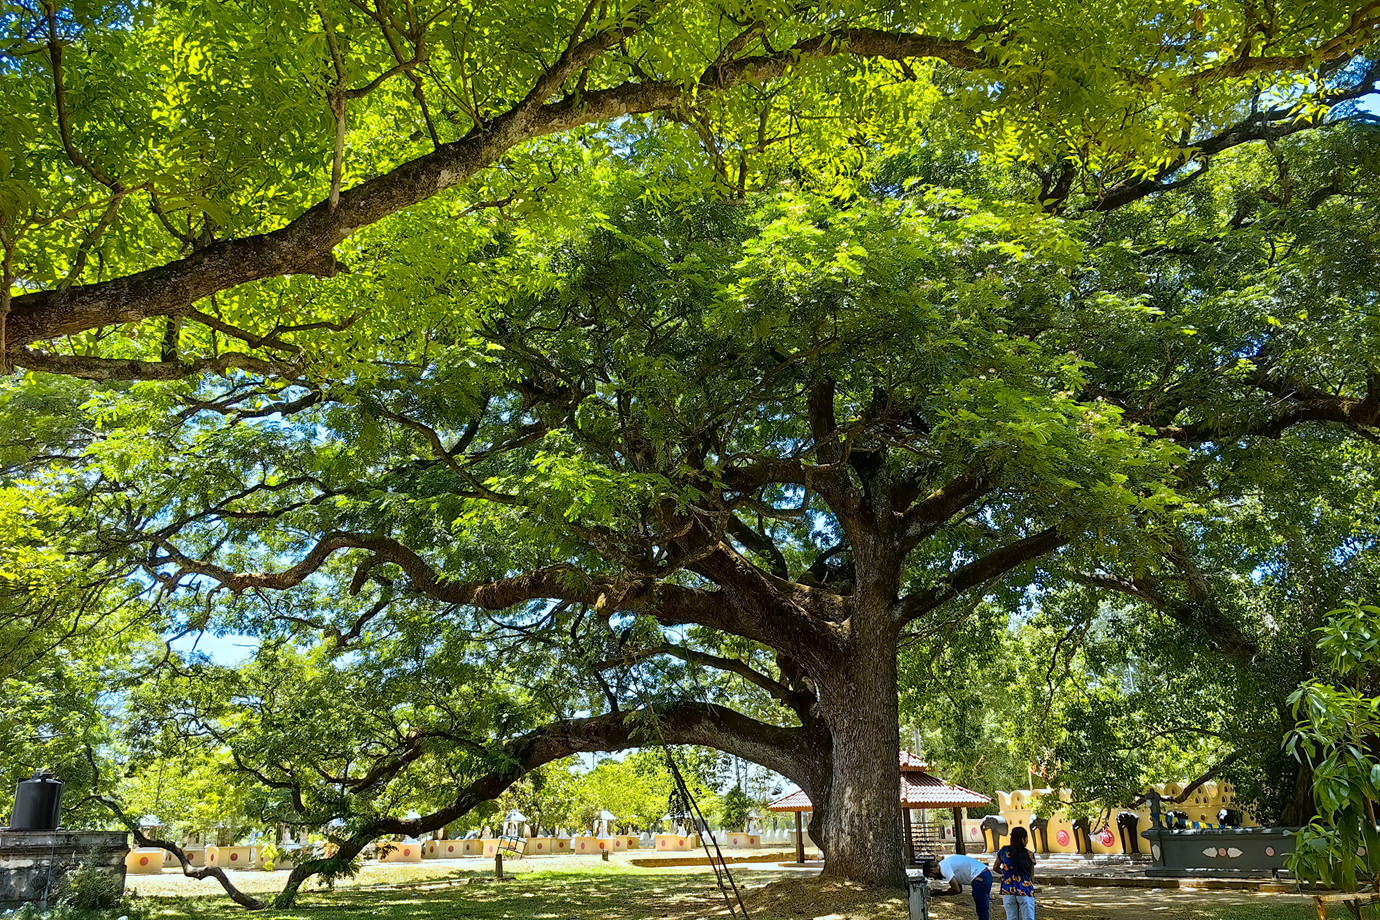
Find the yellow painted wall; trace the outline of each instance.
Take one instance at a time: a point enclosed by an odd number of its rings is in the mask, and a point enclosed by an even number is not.
[[[259,846],[232,846],[219,848],[219,853],[217,865],[225,869],[249,869],[259,862]]]
[[[685,851],[695,849],[699,844],[699,839],[697,835],[690,834],[686,835],[679,835],[657,834],[654,839],[656,851]]]
[[[380,846],[379,851],[379,863],[399,863],[420,862],[423,857],[423,846],[419,841],[413,840],[391,842],[387,848]]]
[[[148,847],[131,849],[125,859],[126,872],[134,874],[159,874],[163,871],[165,850],[159,848]]]
[[[1189,815],[1189,821],[1205,825],[1218,825],[1217,813],[1224,808],[1234,808],[1234,791],[1230,784],[1210,782],[1193,791],[1183,803],[1173,804],[1165,801],[1162,811],[1183,811]],[[1000,814],[1012,828],[1019,825],[1028,828],[1033,812],[1032,806],[1036,798],[1051,794],[1054,790],[1042,789],[1032,792],[1028,790],[998,791],[997,798]],[[1050,816],[1048,828],[1049,851],[1053,853],[1077,853],[1071,821],[1062,810]],[[1091,828],[1094,854],[1113,854],[1121,852],[1121,842],[1113,814],[1107,828]],[[1185,786],[1181,783],[1170,782],[1152,787],[1166,800],[1182,796]],[[1151,807],[1147,803],[1135,809],[1140,818],[1139,831],[1151,826]],[[1258,826],[1252,816],[1243,810],[1243,826]],[[1070,801],[1070,790],[1060,790],[1060,799]],[[1038,846],[1038,841],[1032,840],[1032,846]]]

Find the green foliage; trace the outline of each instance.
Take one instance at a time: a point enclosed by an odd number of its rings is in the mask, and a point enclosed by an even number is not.
[[[676,787],[663,750],[652,747],[633,752],[621,759],[604,759],[578,780],[575,813],[581,827],[592,829],[600,811],[607,810],[617,816],[616,826],[646,829],[660,826]],[[694,772],[682,766],[682,773],[693,796],[711,824],[719,816],[718,796]]]
[[[462,286],[420,303],[406,289],[437,291],[425,278],[447,268],[446,248],[420,245],[399,228],[418,216],[443,225],[446,242],[479,253],[512,233],[567,238],[599,210],[591,194],[608,181],[607,162],[626,155],[657,164],[641,194],[660,207],[693,203],[707,194],[741,198],[777,187],[783,174],[833,200],[869,186],[878,153],[925,160],[943,169],[938,184],[955,185],[952,175],[1000,172],[1038,208],[1042,192],[1030,173],[1074,169],[1080,180],[1073,193],[1091,199],[1123,179],[1169,172],[1192,152],[1195,138],[1248,115],[1262,96],[1307,120],[1324,115],[1339,57],[1365,44],[1367,27],[1344,2],[1278,2],[1260,22],[1254,8],[1098,0],[1071,5],[1053,20],[1043,5],[985,0],[878,5],[836,0],[808,7],[716,0],[614,4],[594,16],[570,0],[431,7],[405,21],[337,0],[308,7],[276,0],[234,10],[202,0],[126,5],[85,2],[54,10],[51,34],[38,10],[19,10],[0,27],[10,63],[0,78],[0,205],[16,291],[50,291],[165,264],[206,242],[271,232],[329,198],[335,161],[334,92],[346,89],[340,168],[345,189],[385,176],[406,185],[409,162],[497,124],[522,100],[568,107],[584,92],[634,100],[560,142],[538,136],[482,162],[468,184],[364,230],[337,253],[364,277],[271,277],[220,292],[211,323],[187,317],[177,338],[182,358],[224,353],[228,328],[247,331],[236,346],[261,356],[301,353],[313,377],[371,378],[370,344],[396,336],[412,310],[439,327],[463,328],[445,309],[464,299]],[[924,54],[906,62],[854,56],[838,34],[874,30],[932,38],[967,60],[958,67]],[[87,328],[73,342],[80,354],[157,359],[166,335],[161,319],[124,326],[114,335]],[[531,96],[549,67],[582,38],[596,45],[613,29],[623,38],[583,63],[578,92],[560,78]],[[717,92],[711,75],[731,57],[746,63],[784,56],[790,66],[759,68],[768,79]],[[661,118],[639,119],[639,89],[686,87]],[[410,279],[371,270],[390,258],[409,266]],[[61,114],[50,41],[61,51]],[[791,48],[797,41],[833,52],[826,57]],[[349,330],[320,333],[352,317]]]
[[[82,864],[75,867],[65,875],[57,901],[77,911],[88,912],[112,912],[121,906],[123,899],[123,881],[120,875],[107,869],[89,864]]]
[[[1292,775],[1277,761],[1287,689],[1337,655],[1311,635],[1322,613],[1375,572],[1377,452],[1336,417],[1369,405],[1380,334],[1364,307],[1375,300],[1379,172],[1373,128],[1356,120],[1221,151],[1196,179],[1175,171],[1199,135],[1255,116],[1262,98],[1312,118],[1323,93],[1365,62],[1314,71],[1312,50],[1350,22],[1341,3],[1276,2],[1268,29],[1237,9],[1096,1],[1059,11],[1028,3],[933,6],[614,4],[580,28],[629,30],[566,86],[569,111],[632,86],[699,87],[670,118],[618,121],[515,147],[465,185],[371,223],[335,248],[352,271],[324,279],[286,257],[263,278],[196,302],[200,315],[81,331],[62,347],[76,356],[192,359],[235,349],[294,362],[295,372],[89,386],[16,373],[0,389],[0,769],[13,777],[42,757],[78,786],[113,791],[183,833],[342,824],[346,834],[456,803],[456,790],[493,771],[520,782],[456,820],[462,828],[515,806],[539,824],[588,823],[599,808],[646,827],[664,814],[670,786],[651,717],[628,717],[647,749],[575,777],[558,761],[524,777],[514,752],[548,725],[689,700],[733,707],[763,730],[796,727],[828,750],[818,692],[842,667],[815,649],[793,658],[772,625],[820,601],[824,635],[850,635],[849,617],[881,604],[901,638],[904,719],[952,779],[987,790],[1022,785],[1036,764],[1084,803],[1120,804],[1144,783],[1218,767],[1266,811],[1285,812]],[[0,79],[0,221],[14,250],[6,298],[124,275],[288,224],[329,194],[333,87],[369,87],[348,103],[345,182],[390,200],[388,177],[443,143],[488,133],[570,43],[584,3],[420,7],[402,22],[333,0],[315,9],[272,1],[246,9],[205,2],[61,10],[50,49],[24,14],[3,21],[10,64]],[[800,55],[782,79],[718,94],[703,75],[744,20],[743,54],[767,53],[834,28],[932,29],[988,60],[976,70]],[[187,636],[245,637],[252,652],[238,663],[189,652]],[[703,751],[685,755],[696,794],[715,811],[718,763]],[[1102,214],[1106,194],[1148,176],[1165,180],[1160,193]],[[69,120],[59,120],[50,65],[65,53]],[[1277,75],[1241,62],[1300,58]],[[698,598],[694,611],[657,606],[668,596]],[[1348,715],[1349,697],[1319,698],[1322,709]]]
[[[584,777],[574,770],[575,765],[568,758],[541,767],[526,774],[503,793],[496,802],[493,814],[500,819],[514,808],[528,817],[533,828],[540,828],[554,833],[556,829],[584,823],[585,791],[583,787]],[[486,821],[490,816],[485,814],[476,817]]]
[[[272,871],[281,859],[283,855],[279,848],[273,842],[268,842],[260,845],[260,863],[265,871]]]
[[[1374,803],[1380,796],[1380,757],[1373,747],[1380,732],[1380,698],[1374,697],[1375,678],[1380,672],[1380,607],[1353,601],[1331,613],[1328,621],[1320,630],[1319,648],[1336,683],[1307,681],[1288,699],[1298,723],[1285,744],[1289,753],[1311,767],[1317,817],[1299,832],[1289,866],[1298,876],[1349,892],[1374,885],[1380,871],[1380,837]]]
[[[137,741],[129,747],[135,756],[118,790],[120,799],[133,817],[152,815],[162,822],[161,834],[174,841],[199,837],[221,846],[236,844],[252,829],[263,824],[253,813],[252,806],[256,793],[248,779],[234,768],[233,760],[221,749],[168,750],[160,756],[145,759],[139,757],[141,745]]]
[[[739,787],[735,785],[723,796],[722,807],[722,823],[725,828],[731,830],[746,830],[749,816],[754,804],[745,792]]]

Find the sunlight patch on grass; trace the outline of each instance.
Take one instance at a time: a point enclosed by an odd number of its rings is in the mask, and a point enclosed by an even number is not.
[[[586,864],[570,867],[535,867],[501,883],[474,873],[439,883],[389,888],[306,889],[295,909],[252,915],[255,920],[692,920],[727,917],[724,899],[711,872],[683,869],[642,869],[614,863]],[[1316,916],[1309,899],[1286,895],[1134,889],[1052,888],[1043,891],[1038,912],[1042,920],[1138,920],[1149,916],[1162,920],[1309,920]],[[797,877],[787,872],[756,872],[738,880],[753,920],[906,920],[905,902],[900,892]],[[153,920],[250,920],[251,916],[223,898],[147,898]],[[966,896],[936,900],[932,914],[935,920],[973,920],[973,905]],[[992,915],[1002,916],[999,901]]]

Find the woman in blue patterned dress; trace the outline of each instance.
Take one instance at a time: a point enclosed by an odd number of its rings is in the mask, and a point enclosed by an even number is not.
[[[1007,920],[1035,920],[1034,875],[1035,857],[1028,847],[1028,831],[1023,827],[1018,826],[1012,829],[1010,844],[999,849],[992,868],[1000,878],[1000,891]]]

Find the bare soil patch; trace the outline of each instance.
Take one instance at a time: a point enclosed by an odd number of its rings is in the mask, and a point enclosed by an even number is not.
[[[1309,896],[1178,889],[1080,888],[1059,886],[1042,889],[1037,900],[1037,916],[1045,920],[1243,920],[1304,920],[1315,915]],[[903,894],[890,889],[876,889],[839,881],[815,879],[786,879],[744,892],[744,901],[752,920],[904,920],[908,914]],[[974,920],[975,910],[966,889],[963,895],[934,899],[931,914],[935,920]],[[993,920],[1003,920],[1004,911],[999,900],[992,903]]]

